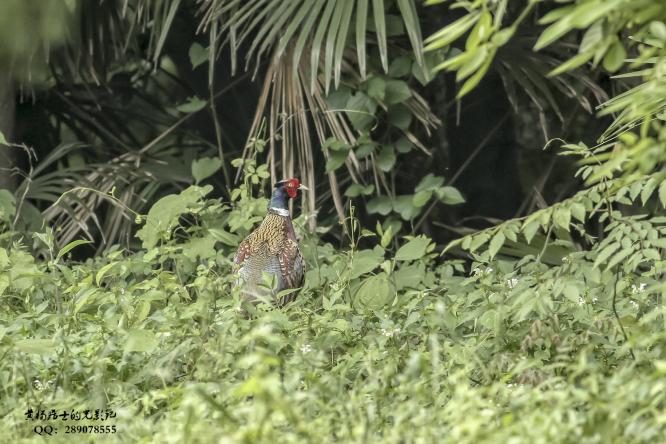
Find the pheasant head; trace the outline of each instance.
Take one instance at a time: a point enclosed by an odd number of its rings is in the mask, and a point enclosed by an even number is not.
[[[277,182],[274,187],[270,203],[268,208],[279,210],[288,210],[288,203],[289,199],[297,198],[299,190],[309,190],[306,186],[302,184],[298,178],[292,178]]]

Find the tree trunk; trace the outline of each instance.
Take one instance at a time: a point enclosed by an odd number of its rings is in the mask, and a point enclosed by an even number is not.
[[[11,76],[8,72],[0,72],[0,131],[4,136],[7,141],[12,141],[15,118],[15,93],[14,82]],[[11,174],[11,169],[17,165],[18,157],[18,151],[14,148],[4,145],[0,145],[0,189],[8,189],[13,192],[17,185],[17,180],[15,175]]]

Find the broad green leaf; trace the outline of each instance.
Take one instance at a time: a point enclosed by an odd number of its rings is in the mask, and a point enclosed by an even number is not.
[[[430,239],[423,237],[416,237],[398,249],[395,256],[395,261],[405,261],[416,260],[422,258],[426,253],[427,248],[430,243]]]
[[[191,45],[188,53],[191,65],[193,70],[202,64],[208,61],[209,51],[201,45],[196,42]]]
[[[394,211],[400,214],[402,219],[408,221],[413,219],[420,213],[421,209],[413,205],[412,199],[413,195],[401,195],[395,196],[392,200],[392,206]]]
[[[433,192],[431,191],[420,191],[414,194],[412,202],[415,207],[421,207],[425,205],[430,199],[432,196]]]
[[[368,201],[366,208],[369,214],[374,214],[387,215],[391,212],[392,208],[392,203],[390,198],[386,196],[379,196],[375,197]]]
[[[401,104],[393,105],[389,110],[388,115],[388,122],[395,127],[400,129],[407,132],[412,120],[412,112],[405,106]]]
[[[222,160],[218,157],[208,158],[210,157],[203,157],[203,158],[192,161],[191,170],[196,184],[207,178],[211,176],[215,173],[221,168],[222,164]]]
[[[376,164],[382,171],[386,172],[391,171],[396,162],[396,155],[393,149],[390,145],[382,147],[376,159]]]
[[[455,205],[460,204],[466,202],[459,190],[451,186],[443,186],[445,187],[437,188],[436,192],[438,199],[445,204],[450,205]]]
[[[612,73],[620,69],[623,65],[627,56],[626,51],[622,42],[618,39],[611,45],[607,52],[603,60],[603,68]]]
[[[403,137],[397,141],[393,144],[396,149],[398,153],[406,153],[410,152],[413,148],[414,146],[412,142],[410,142],[407,138]]]
[[[355,302],[361,307],[374,310],[380,309],[392,302],[395,294],[395,290],[389,281],[387,274],[383,272],[376,275],[366,278],[356,291],[355,298]]]
[[[326,163],[326,172],[334,171],[335,170],[343,165],[348,156],[348,153],[344,151],[331,151],[328,159]]]
[[[380,102],[384,101],[385,97],[386,84],[383,78],[377,76],[373,76],[368,79],[366,83],[367,91],[368,96]]]
[[[389,80],[385,82],[385,103],[388,105],[398,104],[403,102],[412,96],[412,94],[407,83],[401,80]]]
[[[395,78],[405,77],[411,73],[412,65],[412,60],[408,57],[402,56],[397,58],[396,58],[391,62],[388,73],[389,76]]]
[[[344,194],[348,197],[352,198],[357,197],[361,195],[371,195],[374,191],[374,185],[372,184],[365,186],[358,184],[354,183],[347,188]]]
[[[355,253],[350,264],[351,268],[349,279],[354,279],[364,274],[374,270],[377,267],[384,261],[384,252],[382,248],[376,248],[372,250],[362,250]]]
[[[195,186],[191,186],[184,190],[178,195],[174,194],[166,196],[161,199],[154,204],[149,211],[143,228],[137,232],[136,236],[143,241],[142,244],[143,248],[149,249],[155,246],[161,240],[165,240],[171,238],[171,231],[176,225],[179,217],[190,209],[195,204],[213,190],[212,185],[207,185],[203,187]]]
[[[556,225],[565,230],[569,232],[569,227],[571,219],[571,212],[569,208],[565,207],[556,208],[553,219]]]
[[[582,203],[575,202],[570,205],[571,214],[573,217],[582,222],[585,222],[586,212],[585,207]]]
[[[423,177],[423,178],[415,188],[415,192],[428,191],[433,191],[441,187],[444,183],[444,178],[440,176],[437,176],[431,173],[430,173]]]
[[[216,251],[214,247],[215,243],[215,240],[208,237],[199,237],[201,238],[192,237],[187,242],[182,245],[182,251],[183,255],[193,260],[202,259],[208,259],[216,255]]]
[[[487,233],[483,232],[483,233],[478,234],[471,237],[471,243],[470,241],[469,252],[473,252],[477,250],[483,245],[490,240],[490,235]]]
[[[410,264],[401,266],[393,275],[393,280],[395,283],[398,291],[408,288],[418,288],[420,284],[421,284],[426,273],[426,265],[422,262],[415,262]]]
[[[156,348],[159,343],[154,333],[148,330],[138,329],[131,329],[128,333],[124,349],[125,352],[150,352]]]
[[[355,129],[359,130],[364,130],[375,121],[375,117],[374,113],[377,106],[376,102],[372,98],[360,91],[358,91],[351,95],[350,95],[345,106],[346,114]]]
[[[493,237],[489,245],[488,252],[489,250],[489,255],[492,260],[495,256],[503,245],[506,239],[504,234],[499,230]]]
[[[577,304],[580,303],[580,292],[577,286],[573,284],[569,283],[564,285],[564,287],[562,291],[565,297],[570,301]]]

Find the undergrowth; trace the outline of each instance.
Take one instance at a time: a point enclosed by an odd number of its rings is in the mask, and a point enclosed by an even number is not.
[[[614,214],[607,243],[594,240],[540,242],[530,221],[511,222],[462,242],[469,251],[489,247],[470,261],[446,259],[426,237],[396,238],[379,223],[375,231],[360,228],[352,212],[345,224],[351,246],[343,251],[320,239],[326,228],[309,234],[305,216],[296,219],[308,268],[305,285],[296,301],[280,311],[264,304],[246,309],[231,288],[234,278],[231,258],[236,244],[262,216],[267,200],[253,197],[251,176],[228,203],[204,198],[211,187],[193,187],[160,200],[142,221],[142,248],[135,252],[115,248],[82,263],[67,258],[86,242],[74,242],[56,252],[51,230],[33,236],[5,231],[0,256],[0,417],[0,437],[18,442],[69,442],[74,437],[92,442],[314,442],[366,442],[370,443],[469,442],[654,442],[666,434],[664,333],[665,319],[658,283],[662,274],[660,219]],[[117,434],[65,435],[64,424],[83,425],[87,422],[26,420],[27,409],[83,410],[109,407],[116,413]],[[591,214],[599,207],[579,197],[552,210],[553,230],[576,222],[559,211]],[[527,230],[532,251],[512,260],[510,245],[500,248]],[[617,229],[631,237],[626,227],[636,228],[636,240],[607,250]],[[612,257],[637,242],[653,247],[632,250],[614,264]],[[35,435],[36,424],[59,427],[54,436]],[[614,198],[627,199],[621,188]],[[636,250],[643,255],[631,265]]]

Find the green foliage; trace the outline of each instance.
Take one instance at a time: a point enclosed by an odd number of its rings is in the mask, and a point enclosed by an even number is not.
[[[28,443],[35,434],[23,416],[28,405],[72,409],[108,407],[118,412],[118,435],[104,437],[110,441],[147,440],[166,442],[225,440],[259,442],[334,442],[370,439],[374,442],[422,442],[572,441],[653,442],[664,434],[664,311],[656,284],[665,267],[660,255],[642,251],[641,267],[624,266],[620,279],[612,269],[595,263],[613,242],[612,235],[591,252],[571,251],[557,266],[548,266],[528,255],[518,259],[481,259],[468,269],[460,260],[438,261],[435,246],[425,236],[407,239],[395,250],[379,246],[359,250],[360,241],[385,235],[361,229],[353,216],[347,220],[352,248],[342,251],[303,230],[303,219],[295,220],[308,266],[306,285],[296,302],[281,311],[262,304],[243,316],[238,297],[232,290],[231,250],[220,243],[207,254],[188,254],[196,243],[216,245],[210,224],[256,204],[246,185],[237,190],[238,202],[229,204],[202,200],[206,190],[193,187],[179,195],[165,197],[149,213],[143,233],[162,238],[161,245],[133,253],[115,249],[84,263],[57,264],[37,261],[21,247],[0,248],[0,375],[0,408],[5,416],[0,433]],[[633,217],[609,226],[610,234],[621,225],[636,231],[629,245],[653,239],[657,221]],[[158,227],[148,223],[168,199],[183,203],[165,217],[173,223]],[[630,341],[625,343],[613,313],[614,299]],[[576,208],[571,219],[560,215],[557,223],[571,222],[582,214]],[[59,252],[62,258],[79,243],[72,243]],[[424,184],[441,187],[441,181],[430,177]],[[499,238],[496,233],[489,243],[496,250]],[[243,234],[242,226],[229,232]],[[49,232],[39,236],[49,243]],[[184,223],[194,215],[197,223]]]
[[[12,193],[4,189],[0,189],[0,223],[9,225],[12,221],[16,211],[15,203],[15,199]]]
[[[91,133],[88,144],[101,154],[118,145],[124,151],[85,159],[84,144],[63,143],[31,167],[16,193],[0,190],[0,408],[0,435],[31,443],[35,435],[22,415],[29,405],[64,409],[110,407],[119,412],[117,441],[196,442],[657,442],[665,435],[666,313],[664,306],[666,262],[666,130],[664,126],[666,7],[654,0],[575,0],[562,2],[490,0],[446,2],[445,27],[427,39],[424,56],[414,1],[204,1],[194,23],[207,31],[208,42],[188,42],[176,58],[162,55],[172,23],[185,10],[184,1],[127,2],[128,14],[109,22],[113,29],[146,31],[147,51],[140,51],[134,31],[126,39],[138,55],[105,72],[97,59],[75,76],[65,76],[67,64],[54,64],[56,84],[69,86],[90,74],[108,87],[123,78],[128,109],[136,108],[139,119],[128,125],[116,113],[116,97],[89,106],[101,93],[79,96],[74,86],[55,95],[75,102],[65,111],[57,141]],[[586,142],[562,142],[561,154],[577,165],[576,184],[545,200],[546,179],[533,187],[537,208],[525,205],[509,220],[475,217],[494,224],[480,231],[431,216],[438,205],[453,214],[469,195],[457,179],[487,140],[449,177],[448,162],[437,171],[421,168],[454,157],[443,134],[440,147],[422,143],[439,122],[428,105],[449,103],[421,95],[433,74],[431,69],[455,72],[458,99],[475,89],[490,70],[497,70],[514,110],[520,101],[516,87],[526,94],[546,136],[556,116],[565,138]],[[299,172],[315,193],[314,178],[326,174],[331,201],[303,197],[304,214],[294,221],[307,266],[305,283],[296,301],[279,311],[266,304],[246,307],[231,286],[236,278],[232,255],[239,242],[265,215],[267,182],[280,166],[284,175]],[[215,63],[221,44],[230,44],[232,70],[243,47],[246,61],[269,62],[248,144],[229,165],[239,169],[242,184],[221,197],[212,198],[220,169],[231,189],[223,145],[231,139],[216,115]],[[592,147],[589,134],[568,131],[593,120],[577,115],[578,107],[591,111],[600,100],[599,114],[614,119]],[[89,250],[87,220],[110,236],[104,251],[84,261],[72,260]],[[184,87],[172,96],[165,91],[208,62],[208,89]],[[179,126],[209,109],[216,143]],[[443,248],[419,230],[426,225],[465,234]],[[24,223],[42,201],[47,227]],[[616,76],[609,80],[612,99],[594,81],[600,69]],[[117,238],[129,238],[140,223],[135,250],[111,245]],[[110,2],[92,3],[81,17],[101,17]],[[333,200],[341,229],[324,226],[335,218],[323,213]],[[503,117],[526,120],[511,131],[534,126],[529,112]],[[114,210],[97,218],[101,201],[113,202]],[[345,207],[342,195],[362,205]],[[318,229],[311,215],[320,209]],[[454,20],[448,9],[463,10]],[[89,82],[75,85],[88,92]]]
[[[212,187],[208,185],[204,187],[192,186],[177,195],[169,195],[159,200],[150,210],[147,215],[145,226],[137,232],[137,236],[143,241],[143,248],[152,248],[161,240],[168,240],[180,217],[193,206],[199,202],[201,198],[212,191]]]
[[[332,78],[337,89],[340,82],[345,49],[354,35],[358,62],[362,78],[366,75],[367,30],[373,30],[384,72],[389,69],[387,37],[406,32],[418,63],[423,64],[420,25],[413,0],[400,0],[396,2],[399,16],[387,13],[384,0],[362,0],[351,2],[336,2],[293,0],[266,3],[256,0],[249,1],[238,7],[230,0],[214,0],[205,5],[205,23],[219,27],[219,32],[230,34],[235,59],[237,48],[234,42],[247,39],[251,42],[250,49],[245,55],[248,65],[253,58],[260,60],[272,51],[272,57],[279,58],[287,51],[294,70],[306,58],[309,62],[309,79],[313,89],[321,64],[327,92]]]

